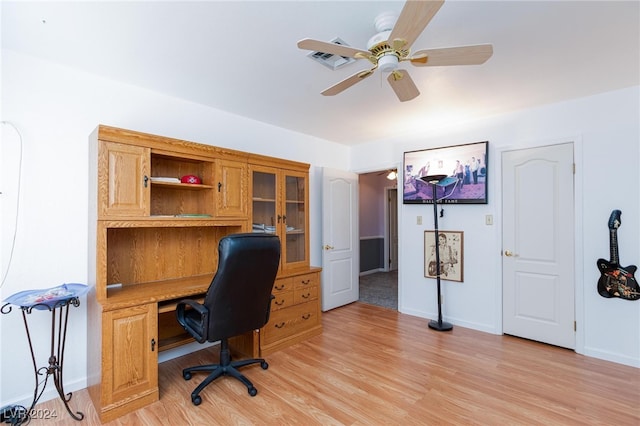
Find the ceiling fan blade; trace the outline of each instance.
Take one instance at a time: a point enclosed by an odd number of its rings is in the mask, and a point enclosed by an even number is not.
[[[352,86],[368,77],[373,74],[374,68],[370,70],[360,71],[354,74],[334,85],[324,90],[321,94],[325,96],[332,96],[337,94]]]
[[[301,49],[310,50],[320,52],[359,59],[366,59],[372,54],[368,51],[359,49],[333,43],[316,40],[307,38],[299,41],[296,45]]]
[[[389,41],[393,42],[394,40],[399,39],[405,40],[404,49],[408,49],[420,35],[443,4],[445,0],[429,1],[423,1],[407,0],[389,37]]]
[[[411,63],[416,66],[438,66],[461,65],[477,65],[482,64],[488,60],[493,54],[493,48],[491,44],[464,46],[446,48],[428,49],[417,51],[410,59]]]
[[[401,102],[409,101],[417,97],[420,93],[418,89],[406,70],[398,70],[391,72],[387,79],[392,88]]]

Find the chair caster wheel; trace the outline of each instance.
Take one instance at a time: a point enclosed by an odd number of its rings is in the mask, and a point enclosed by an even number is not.
[[[192,396],[192,403],[196,406],[200,405],[202,401],[202,399],[199,395],[197,396]]]
[[[193,377],[192,376],[190,372],[183,372],[183,377],[185,380],[189,380]]]
[[[248,389],[248,391],[249,395],[253,397],[257,395],[258,392],[256,388],[254,387],[252,387]]]
[[[264,370],[268,369],[269,366],[267,362],[266,361],[262,361],[261,364],[260,363],[262,369]]]

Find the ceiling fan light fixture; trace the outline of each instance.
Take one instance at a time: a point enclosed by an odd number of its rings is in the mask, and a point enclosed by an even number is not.
[[[393,54],[385,54],[378,59],[378,68],[384,72],[391,72],[397,69],[398,65],[398,57]]]

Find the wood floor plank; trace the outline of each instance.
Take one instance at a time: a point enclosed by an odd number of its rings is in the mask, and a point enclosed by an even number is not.
[[[260,392],[251,398],[242,384],[231,378],[218,379],[202,392],[202,405],[196,407],[191,404],[190,393],[205,376],[196,374],[190,381],[182,380],[181,370],[189,366],[214,362],[218,359],[217,346],[159,364],[160,401],[110,422],[110,426],[139,425],[400,425],[640,425],[640,369],[582,356],[572,351],[509,336],[498,336],[458,327],[443,334],[427,328],[428,320],[401,314],[396,311],[356,302],[323,314],[323,334],[268,356],[269,367],[266,371],[255,365],[243,370]],[[74,393],[70,406],[85,413],[84,425],[100,425],[86,390]],[[52,400],[37,406],[57,411],[58,417],[52,420],[32,420],[31,425],[73,424],[60,401]]]

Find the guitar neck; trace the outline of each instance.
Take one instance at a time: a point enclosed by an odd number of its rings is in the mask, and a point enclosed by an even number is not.
[[[618,246],[617,239],[617,229],[613,228],[615,229],[610,229],[610,262],[615,264],[619,264]]]

